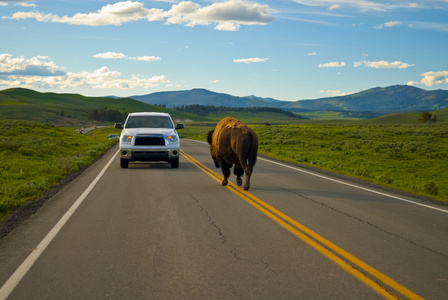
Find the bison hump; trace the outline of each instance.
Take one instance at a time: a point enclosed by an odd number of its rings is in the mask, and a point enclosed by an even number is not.
[[[219,153],[219,147],[220,147],[219,143],[220,137],[223,131],[231,130],[232,131],[236,130],[238,133],[236,134],[245,134],[249,133],[249,127],[244,123],[232,117],[228,116],[220,121],[216,126],[213,133],[212,140],[211,148],[212,150],[212,154],[216,157],[218,157]]]

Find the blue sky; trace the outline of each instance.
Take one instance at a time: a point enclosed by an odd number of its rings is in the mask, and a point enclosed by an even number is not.
[[[202,88],[238,96],[253,95],[291,101],[349,94],[380,86],[407,84],[428,90],[448,89],[448,0],[405,1],[401,0],[306,0],[248,1],[242,0],[194,1],[160,0],[156,1],[68,0],[50,0],[20,1],[0,0],[0,89],[23,87],[45,92],[76,93],[88,96],[124,96],[148,94],[155,92]]]

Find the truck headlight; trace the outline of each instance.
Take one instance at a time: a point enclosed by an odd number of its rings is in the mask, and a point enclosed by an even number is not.
[[[171,135],[167,136],[168,141],[171,142],[176,142],[178,141],[178,137],[175,135]]]
[[[126,135],[125,134],[122,138],[122,142],[129,143],[131,142],[132,138],[132,136]]]

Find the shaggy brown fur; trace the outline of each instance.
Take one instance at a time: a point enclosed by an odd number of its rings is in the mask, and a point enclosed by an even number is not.
[[[250,186],[250,178],[256,161],[258,149],[258,138],[254,131],[245,124],[232,117],[226,117],[218,123],[214,130],[210,131],[208,135],[207,140],[210,145],[210,151],[216,167],[221,168],[224,178],[222,185],[227,185],[230,174],[230,169],[235,163],[234,173],[237,177],[237,184],[241,186],[242,182],[241,176],[245,173],[246,179],[244,189],[248,190]]]

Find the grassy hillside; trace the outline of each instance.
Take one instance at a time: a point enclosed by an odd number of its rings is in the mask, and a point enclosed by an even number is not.
[[[235,112],[228,112],[220,115],[214,114],[210,114],[204,117],[189,113],[144,103],[130,98],[121,98],[117,99],[100,97],[87,97],[77,94],[68,94],[42,93],[27,89],[16,88],[0,91],[0,119],[28,120],[47,123],[55,126],[74,127],[87,127],[100,124],[111,124],[111,122],[101,122],[88,120],[88,113],[95,110],[100,110],[106,107],[115,110],[126,113],[144,111],[157,111],[168,112],[176,122],[209,122],[214,123],[227,116],[230,115],[243,120],[249,123],[263,123],[267,122],[275,124],[296,123],[300,120],[286,115],[286,114],[274,112],[257,112],[253,113]]]
[[[421,112],[415,112],[411,113],[394,114],[386,115],[375,118],[361,121],[364,124],[419,124],[419,117],[421,116]],[[430,113],[437,115],[437,120],[436,124],[441,125],[448,125],[448,109],[438,110]]]
[[[129,98],[121,98],[117,99],[101,97],[87,97],[77,94],[42,93],[27,89],[16,88],[0,91],[0,119],[28,120],[42,122],[57,126],[74,127],[110,124],[114,122],[101,122],[89,120],[87,115],[94,110],[100,110],[106,108],[124,113],[143,111],[159,111],[168,112],[178,122],[216,122],[228,115],[233,116],[247,123],[260,124],[267,122],[271,124],[286,124],[330,122],[352,122],[374,116],[365,112],[320,111],[299,113],[311,120],[302,120],[277,112],[243,112],[231,111],[221,114],[209,114],[205,117],[190,113],[148,104]],[[387,115],[362,121],[365,124],[418,124],[418,119],[421,112],[409,113]],[[438,116],[437,124],[448,124],[448,109],[433,112]]]
[[[55,127],[47,124],[22,120],[0,120],[0,166],[0,220],[14,208],[24,205],[29,200],[42,195],[43,191],[47,190],[68,174],[88,165],[97,157],[118,141],[116,140],[108,140],[108,134],[120,132],[112,127],[99,129],[87,134],[79,134],[72,128]]]
[[[77,94],[68,94],[42,93],[27,89],[17,88],[0,91],[0,119],[6,119],[27,120],[47,123],[52,125],[61,126],[69,126],[73,127],[82,126],[86,127],[100,122],[88,120],[88,113],[95,109],[99,110],[105,108],[112,109],[128,113],[142,111],[160,111],[169,112],[174,119],[182,120],[191,119],[198,121],[205,119],[194,115],[143,103],[134,99],[126,98],[117,99],[98,97],[87,97]]]
[[[257,112],[251,113],[253,112],[233,111],[229,111],[221,114],[208,114],[207,117],[210,121],[217,123],[222,119],[228,116],[231,116],[243,122],[253,124],[264,124],[267,122],[270,124],[297,124],[304,120],[302,120],[299,118],[291,117],[286,114],[277,112],[271,112],[263,111]]]

